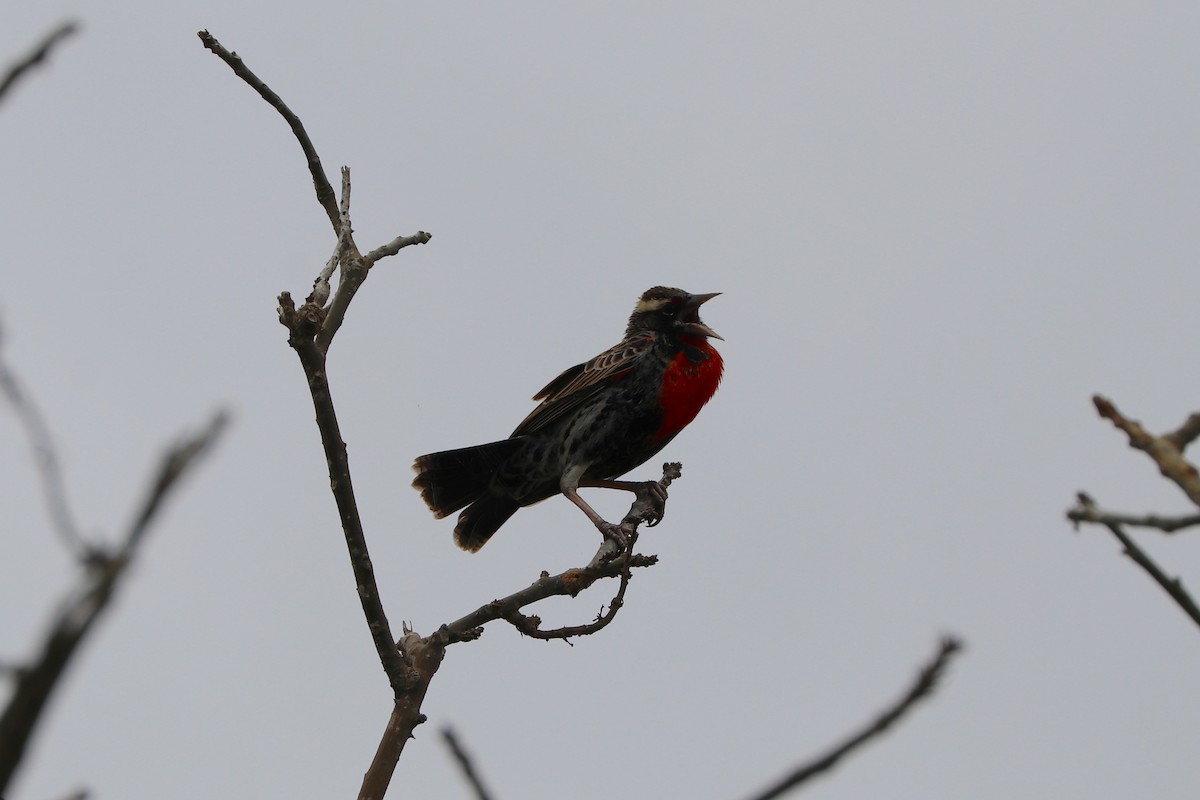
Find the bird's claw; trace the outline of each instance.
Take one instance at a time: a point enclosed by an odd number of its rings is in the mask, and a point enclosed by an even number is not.
[[[649,506],[643,513],[643,517],[648,527],[653,527],[660,523],[665,515],[665,507],[668,496],[667,489],[661,483],[654,481],[647,481],[642,484],[641,488],[637,493],[637,499]]]
[[[629,538],[628,534],[622,526],[607,522],[597,526],[605,540],[611,541],[617,546],[618,551],[626,549],[629,543]]]

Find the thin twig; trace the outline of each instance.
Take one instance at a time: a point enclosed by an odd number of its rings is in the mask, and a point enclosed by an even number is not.
[[[1178,429],[1162,436],[1182,453],[1200,434],[1200,413],[1193,413]]]
[[[1081,523],[1106,524],[1114,524],[1133,527],[1144,527],[1157,529],[1165,533],[1174,533],[1180,530],[1200,525],[1200,514],[1196,514],[1170,517],[1153,514],[1133,515],[1104,510],[1082,501],[1087,496],[1080,493],[1078,505],[1066,512],[1067,518],[1078,526]]]
[[[818,758],[801,766],[761,793],[753,796],[753,800],[770,800],[777,797],[835,766],[839,760],[888,729],[910,710],[916,703],[933,692],[952,657],[961,650],[961,642],[955,637],[946,637],[941,642],[933,660],[921,669],[915,682],[902,698],[863,729]]]
[[[492,796],[483,783],[481,778],[475,768],[473,760],[460,743],[452,728],[447,726],[442,729],[442,736],[447,746],[474,792],[477,800],[491,800]]]
[[[11,65],[0,82],[0,101],[4,98],[7,93],[28,71],[45,62],[54,48],[63,40],[76,33],[79,29],[78,23],[74,21],[66,21],[46,35],[40,43],[27,55]]]
[[[332,254],[315,280],[313,290],[305,301],[323,307],[328,301],[331,292],[330,285],[331,278],[348,249],[352,231],[352,225],[349,213],[351,191],[350,172],[348,167],[342,167],[342,191],[339,206],[339,231],[336,245]]]
[[[91,549],[81,535],[71,510],[59,457],[49,427],[35,402],[23,388],[17,375],[8,367],[0,352],[0,391],[10,404],[21,423],[32,450],[52,528],[63,544],[77,559],[86,560]]]
[[[1167,576],[1155,563],[1116,523],[1105,523],[1105,525],[1124,547],[1124,554],[1144,569],[1192,620],[1195,624],[1200,625],[1200,608],[1184,588],[1180,579]]]
[[[15,688],[0,719],[0,794],[8,786],[47,703],[74,654],[107,608],[150,525],[164,501],[178,484],[181,477],[193,468],[201,454],[209,450],[225,426],[225,414],[220,413],[199,434],[169,449],[121,545],[109,554],[94,548],[77,585],[63,604],[46,637],[40,654],[34,663],[18,673]]]
[[[499,619],[507,619],[520,609],[544,599],[555,596],[574,597],[600,579],[620,577],[625,567],[622,559],[616,559],[600,565],[569,569],[554,576],[544,573],[530,586],[484,605],[469,614],[443,626],[450,643],[473,640],[478,637],[481,627],[487,623]],[[630,558],[629,567],[634,568],[650,567],[657,563],[657,557],[652,555],[635,555]]]
[[[411,245],[426,244],[431,240],[433,234],[423,231],[419,231],[411,236],[399,236],[390,242],[371,251],[363,257],[365,264],[369,267],[383,258],[395,255],[402,249]]]
[[[151,523],[160,511],[166,499],[182,477],[203,454],[212,448],[229,423],[230,413],[223,409],[217,412],[205,427],[195,434],[183,439],[168,449],[162,460],[150,489],[134,518],[118,556],[125,560],[132,558],[133,552],[140,543]]]
[[[234,73],[252,88],[285,119],[303,150],[313,182],[318,202],[325,211],[337,235],[340,223],[336,197],[315,148],[300,119],[284,102],[279,95],[272,90],[248,68],[237,54],[226,49],[206,29],[197,34],[206,49],[210,50],[230,67]]]

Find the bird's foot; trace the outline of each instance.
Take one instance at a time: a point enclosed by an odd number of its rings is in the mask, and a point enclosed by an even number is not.
[[[629,544],[629,534],[622,526],[611,523],[602,520],[597,526],[605,540],[606,543],[611,542],[616,546],[618,552],[627,548]]]
[[[636,493],[637,501],[646,506],[641,512],[641,517],[649,527],[655,527],[665,515],[665,508],[668,497],[667,488],[657,481],[647,481],[640,483]]]

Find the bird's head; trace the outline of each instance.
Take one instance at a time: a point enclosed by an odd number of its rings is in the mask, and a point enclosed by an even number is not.
[[[629,320],[627,336],[643,332],[654,332],[671,333],[679,336],[723,338],[699,319],[699,306],[721,293],[714,293],[694,295],[676,288],[659,286],[647,290],[640,298]]]

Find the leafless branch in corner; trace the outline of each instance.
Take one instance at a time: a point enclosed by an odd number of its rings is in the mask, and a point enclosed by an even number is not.
[[[1196,624],[1200,626],[1200,608],[1184,588],[1181,580],[1167,575],[1137,544],[1125,530],[1125,526],[1153,527],[1168,533],[1200,523],[1200,515],[1165,517],[1157,515],[1131,516],[1101,510],[1089,495],[1079,491],[1075,506],[1065,514],[1077,527],[1081,523],[1104,525],[1123,547],[1123,553],[1146,572]],[[1100,416],[1126,434],[1130,447],[1146,452],[1157,465],[1161,474],[1179,486],[1193,503],[1200,506],[1200,475],[1195,467],[1183,457],[1184,450],[1200,435],[1200,413],[1194,413],[1178,428],[1161,436],[1154,436],[1138,422],[1125,417],[1111,401],[1096,394],[1092,399]]]
[[[1200,625],[1200,608],[1184,588],[1180,579],[1167,576],[1146,553],[1137,546],[1133,539],[1123,532],[1119,525],[1109,523],[1105,525],[1122,545],[1127,556],[1145,570],[1191,619],[1195,624]]]
[[[442,731],[443,739],[467,781],[472,788],[477,800],[492,800],[492,796],[483,783],[475,767],[473,760],[460,743],[453,729],[445,726]]]
[[[62,602],[36,659],[17,672],[13,693],[0,718],[0,794],[7,787],[22,759],[29,741],[53,691],[78,648],[108,607],[151,524],[183,476],[191,471],[201,455],[210,449],[226,426],[227,415],[219,412],[203,430],[168,449],[122,541],[110,550],[92,546],[76,585]]]
[[[1077,498],[1077,505],[1066,513],[1067,518],[1075,524],[1077,529],[1080,523],[1090,523],[1106,525],[1111,524],[1123,526],[1153,528],[1169,534],[1200,525],[1200,514],[1195,514],[1176,516],[1165,516],[1154,514],[1135,515],[1104,510],[1099,508],[1085,495],[1081,493]]]
[[[1123,553],[1150,575],[1154,580],[1196,624],[1200,626],[1200,609],[1192,597],[1184,588],[1181,580],[1167,575],[1136,543],[1122,528],[1121,516],[1100,511],[1091,497],[1082,492],[1077,495],[1077,506],[1066,513],[1067,517],[1077,524],[1084,522],[1099,524],[1107,528],[1123,547]],[[1161,524],[1152,526],[1167,530]]]
[[[902,698],[859,732],[853,735],[823,755],[797,768],[763,792],[753,796],[752,800],[772,800],[798,787],[812,778],[831,769],[843,758],[887,730],[898,721],[921,700],[931,695],[936,688],[950,661],[963,648],[958,638],[948,637],[942,640],[933,659],[921,669],[915,682]]]
[[[68,21],[61,24],[44,37],[42,41],[28,54],[11,65],[0,80],[0,102],[2,102],[9,91],[25,74],[37,66],[45,63],[53,49],[57,47],[61,42],[78,31],[80,26],[74,21]]]
[[[1183,450],[1190,441],[1195,438],[1200,422],[1194,415],[1179,429],[1164,436],[1155,436],[1147,431],[1141,424],[1122,415],[1111,401],[1097,394],[1092,400],[1100,416],[1110,421],[1127,435],[1130,447],[1143,451],[1155,461],[1162,475],[1176,483],[1195,505],[1200,506],[1200,475],[1195,467],[1183,458]]]

